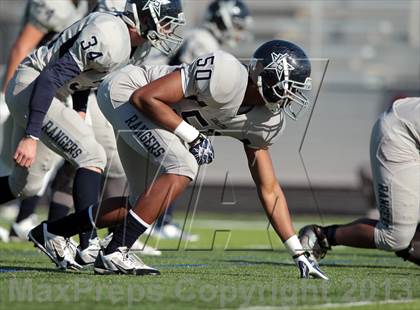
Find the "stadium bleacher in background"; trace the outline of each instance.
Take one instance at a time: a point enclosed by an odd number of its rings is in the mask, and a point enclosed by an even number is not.
[[[327,59],[328,67],[309,127],[308,133],[299,153],[304,132],[309,120],[309,112],[297,123],[289,120],[283,135],[272,149],[273,160],[280,180],[288,189],[286,193],[292,200],[290,204],[303,211],[307,205],[305,198],[311,200],[312,194],[308,189],[310,185],[317,189],[317,193],[325,199],[319,203],[329,210],[336,204],[332,199],[340,200],[341,207],[359,205],[360,209],[351,209],[358,214],[366,206],[359,191],[359,173],[361,169],[369,171],[369,160],[368,153],[370,130],[379,113],[398,96],[419,95],[420,75],[420,0],[389,1],[385,0],[296,0],[292,1],[274,0],[247,0],[254,18],[253,31],[255,40],[249,40],[233,53],[246,60],[261,42],[275,38],[293,41],[302,46],[314,60],[314,74],[318,79],[315,84],[319,83]],[[202,169],[205,184],[218,187],[227,180],[238,188],[250,186],[252,183],[240,143],[224,138],[216,138],[216,160],[209,169]],[[25,2],[21,0],[0,0],[0,63],[4,64],[11,45],[18,32]],[[184,0],[189,28],[199,24],[209,0]]]

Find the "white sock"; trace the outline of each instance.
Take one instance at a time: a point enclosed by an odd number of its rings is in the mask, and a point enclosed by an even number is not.
[[[288,239],[284,242],[284,244],[290,255],[293,256],[301,254],[304,252],[303,246],[301,244],[297,236],[295,235],[294,235]]]

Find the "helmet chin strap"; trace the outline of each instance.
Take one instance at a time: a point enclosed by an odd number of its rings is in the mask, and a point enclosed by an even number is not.
[[[141,36],[142,36],[140,26],[140,21],[138,15],[136,4],[132,3],[127,3],[126,5],[125,12],[129,13],[133,15],[133,20],[125,14],[122,14],[122,18],[127,25],[136,29],[137,33]]]
[[[142,36],[141,32],[139,16],[138,17],[138,12],[136,6],[137,5],[133,3],[132,6],[133,13],[135,24],[136,29],[139,35]]]
[[[262,77],[260,76],[258,76],[257,83],[258,90],[265,103],[265,106],[274,114],[276,114],[280,112],[281,110],[280,104],[276,103],[269,102],[265,97],[263,93],[263,88]]]
[[[262,77],[258,76],[257,84],[259,92],[266,104],[266,106],[271,112],[275,114],[280,112],[281,111],[284,104],[284,101],[282,105],[281,103],[282,99],[275,103],[267,101],[263,93],[263,88]],[[283,64],[284,83],[282,83],[283,87],[283,98],[289,88],[290,74],[286,58],[285,56],[282,60]]]

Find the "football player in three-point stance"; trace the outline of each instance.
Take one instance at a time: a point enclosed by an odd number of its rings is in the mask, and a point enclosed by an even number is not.
[[[262,204],[274,228],[298,266],[302,278],[327,278],[303,250],[293,228],[285,198],[276,178],[268,149],[285,126],[285,113],[295,120],[300,112],[310,103],[304,93],[311,89],[311,64],[302,49],[290,42],[277,40],[264,43],[254,54],[248,68],[230,54],[220,51],[201,56],[190,65],[177,66],[128,66],[109,75],[100,86],[98,92],[99,107],[118,133],[118,150],[130,185],[130,197],[111,199],[55,222],[42,223],[31,231],[35,244],[40,239],[52,244],[56,238],[68,238],[77,233],[97,227],[117,226],[113,238],[106,249],[100,251],[94,265],[96,274],[159,274],[158,270],[146,265],[129,251],[132,244],[185,189],[197,174],[199,165],[210,163],[213,159],[214,153],[210,140],[200,131],[215,131],[242,141],[252,175]],[[144,180],[146,158],[153,163],[157,172],[146,186]],[[195,126],[190,125],[182,117],[191,121]],[[55,252],[51,251],[47,255],[53,256]],[[128,211],[125,204],[131,207]]]
[[[76,111],[65,106],[64,101],[68,95],[75,93],[86,96],[92,88],[96,87],[108,73],[128,63],[132,48],[150,43],[164,52],[171,53],[179,46],[181,39],[177,34],[177,29],[185,23],[180,1],[142,0],[129,0],[124,14],[100,13],[92,13],[63,31],[55,40],[31,53],[19,66],[7,89],[6,102],[14,119],[13,140],[16,150],[14,157],[16,164],[10,176],[0,178],[0,204],[20,196],[34,196],[42,184],[43,176],[53,163],[51,150],[59,154],[78,168],[74,182],[74,201],[76,210],[82,210],[98,200],[102,173],[106,163],[105,153],[102,147],[95,139],[92,129],[85,124]],[[52,245],[37,239],[37,245],[44,250],[44,246],[51,245],[60,256],[54,260],[60,267],[79,266],[72,258],[74,253],[65,239],[59,239]],[[74,103],[75,109],[84,100]],[[39,138],[44,144],[38,145]]]
[[[249,10],[245,3],[241,0],[215,0],[209,4],[206,10],[205,19],[202,26],[192,29],[186,33],[182,44],[175,55],[169,58],[166,57],[162,62],[171,65],[189,64],[202,55],[214,52],[228,46],[232,48],[237,46],[247,36],[252,20]],[[172,221],[172,213],[176,207],[176,203],[170,206],[158,219],[151,232],[153,236],[159,239],[181,239],[191,241],[197,241],[200,235],[186,233]],[[156,58],[148,57],[152,62],[156,62]]]
[[[420,230],[418,224],[420,216],[420,97],[412,97],[395,101],[391,107],[380,116],[372,130],[370,146],[370,157],[375,195],[381,219],[375,220],[363,218],[345,225],[334,225],[323,227],[316,225],[310,225],[302,228],[299,234],[303,247],[311,251],[315,259],[321,260],[332,246],[341,245],[362,248],[374,248],[394,252],[398,256],[420,266]]]

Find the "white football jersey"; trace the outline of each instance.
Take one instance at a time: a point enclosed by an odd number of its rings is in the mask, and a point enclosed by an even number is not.
[[[220,44],[208,29],[202,28],[197,28],[190,31],[185,34],[183,43],[176,55],[177,61],[181,63],[191,64],[197,57],[216,51],[220,49]]]
[[[175,55],[169,58],[165,55],[163,55],[160,51],[153,49],[146,59],[145,62],[152,65],[163,65],[161,64],[177,65],[183,63],[190,64],[198,57],[218,50],[222,48],[217,40],[211,33],[208,29],[204,28],[196,28],[187,32],[184,36],[183,43],[175,54]]]
[[[109,11],[116,12],[120,12],[124,11],[126,3],[126,0],[97,0],[96,8],[95,10],[99,12],[105,12]]]
[[[72,24],[85,16],[88,12],[88,2],[85,0],[80,0],[76,6],[72,0],[29,0],[25,12],[23,20],[23,24],[31,23],[31,24],[44,33],[48,33],[52,32],[59,33]]]
[[[414,138],[417,142],[417,143],[420,148],[420,97],[409,97],[407,98],[401,99],[394,102],[392,106],[393,111],[399,120],[400,119],[404,123]]]
[[[129,34],[126,23],[117,15],[112,13],[92,13],[60,33],[58,37],[47,45],[42,46],[30,54],[22,63],[23,66],[29,66],[39,71],[41,71],[51,62],[61,57],[64,53],[69,52],[77,64],[81,72],[78,76],[69,81],[57,91],[57,97],[63,100],[69,95],[76,91],[97,87],[105,76],[111,71],[128,63],[130,57],[131,47]]]
[[[131,65],[109,75],[104,81],[101,87],[109,92],[115,108],[127,102],[132,93],[137,89],[176,70],[181,70],[183,90],[186,98],[173,106],[176,112],[192,125],[200,130],[233,137],[242,141],[248,146],[256,149],[269,147],[285,126],[284,113],[273,114],[264,106],[257,106],[249,107],[242,113],[240,107],[243,101],[248,81],[248,73],[246,67],[230,54],[221,51],[217,51],[199,58],[190,65],[177,66],[143,66],[139,67]]]

